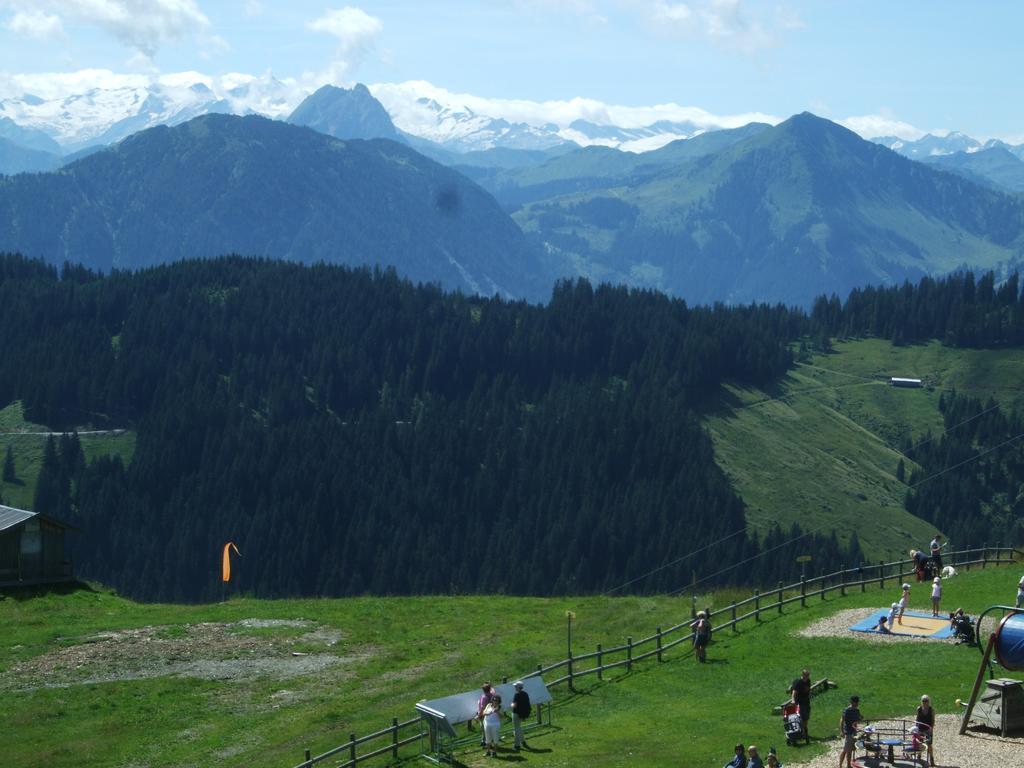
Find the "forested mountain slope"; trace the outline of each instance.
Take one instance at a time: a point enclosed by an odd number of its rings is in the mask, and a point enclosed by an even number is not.
[[[536,249],[529,246],[518,228],[487,193],[458,174],[397,143],[384,140],[341,141],[305,128],[262,118],[209,115],[172,128],[160,127],[142,132],[53,173],[0,179],[0,249],[17,250],[58,264],[67,259],[94,269],[131,268],[234,252],[299,261],[395,267],[403,276],[468,291],[540,299],[548,294],[553,278]]]
[[[84,463],[72,441],[49,449],[35,505],[84,528],[76,563],[83,573],[145,598],[201,599],[215,596],[217,551],[226,540],[238,541],[247,559],[240,587],[262,595],[501,591],[540,594],[598,591],[622,584],[659,564],[721,539],[730,539],[632,588],[646,590],[682,586],[695,570],[711,575],[722,563],[759,551],[759,541],[746,538],[743,506],[720,471],[694,411],[725,380],[766,386],[790,364],[786,340],[795,334],[802,317],[781,308],[693,309],[661,295],[563,283],[545,307],[459,296],[403,282],[393,275],[235,259],[183,263],[109,278],[70,269],[62,279],[37,264],[11,257],[0,272],[0,400],[22,399],[28,419],[54,426],[100,421],[137,430],[135,456],[127,468],[117,458]],[[751,573],[732,570],[718,581],[746,580]],[[821,548],[839,552],[823,533]]]

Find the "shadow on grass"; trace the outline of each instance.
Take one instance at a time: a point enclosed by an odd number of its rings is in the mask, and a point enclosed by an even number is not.
[[[94,593],[98,592],[90,584],[80,581],[71,581],[51,584],[19,585],[0,587],[0,597],[13,599],[20,602],[52,595],[59,596],[66,596],[81,592]]]

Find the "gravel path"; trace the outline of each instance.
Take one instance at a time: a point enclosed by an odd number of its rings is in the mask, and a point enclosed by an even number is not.
[[[993,732],[972,729],[962,736],[958,734],[960,719],[957,715],[938,715],[936,719],[936,735],[934,745],[936,764],[942,768],[1009,768],[1024,765],[1024,738],[1003,738]],[[837,768],[841,744],[837,738],[828,753],[805,763],[795,763],[791,751],[787,764],[804,768]],[[885,725],[886,721],[879,721],[875,725]],[[907,719],[913,719],[913,713],[909,713]]]

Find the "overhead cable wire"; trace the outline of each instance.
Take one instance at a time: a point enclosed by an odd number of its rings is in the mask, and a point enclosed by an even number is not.
[[[660,571],[673,566],[710,548],[726,541],[738,535],[746,532],[746,526],[702,547],[654,569],[644,574],[606,591],[602,596],[608,596],[615,592],[636,582],[646,578]]]

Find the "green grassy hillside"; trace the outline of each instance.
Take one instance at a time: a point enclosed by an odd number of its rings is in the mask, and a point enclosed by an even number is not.
[[[23,509],[32,509],[37,478],[41,467],[48,433],[48,427],[26,421],[21,401],[17,401],[0,410],[0,462],[11,447],[15,462],[16,481],[10,482],[0,481],[0,495],[6,504]],[[134,452],[136,436],[133,431],[112,431],[98,434],[80,434],[80,439],[87,462],[101,455],[119,455],[125,464],[129,463]],[[82,432],[91,431],[83,426]]]
[[[715,443],[717,458],[748,506],[748,519],[753,526],[765,530],[774,520],[784,525],[797,521],[805,528],[835,528],[845,540],[855,530],[868,556],[878,558],[905,553],[910,545],[924,546],[934,532],[926,523],[908,514],[902,507],[906,486],[895,478],[901,441],[907,436],[917,439],[930,431],[937,436],[943,429],[937,402],[942,392],[954,389],[985,399],[993,396],[1008,408],[1021,407],[1024,394],[1014,383],[1024,380],[1024,350],[959,350],[936,343],[900,348],[878,339],[837,343],[834,352],[797,366],[773,392],[733,389],[705,421]],[[894,389],[885,382],[892,376],[920,377],[929,386],[916,390]],[[964,546],[983,542],[954,542]],[[905,464],[908,478],[912,464]]]
[[[578,598],[551,600],[500,597],[275,601],[234,600],[210,606],[137,605],[104,591],[81,591],[0,600],[0,621],[6,629],[0,651],[0,684],[6,703],[5,766],[287,766],[299,762],[304,747],[320,751],[388,724],[392,716],[412,717],[416,700],[474,688],[482,679],[514,675],[565,655],[564,610],[576,610],[574,645],[578,653],[602,641],[606,646],[678,621],[687,612],[686,602],[667,598]],[[851,638],[808,638],[794,632],[837,609],[881,605],[891,598],[891,588],[819,600],[715,636],[707,665],[696,665],[688,650],[670,652],[661,665],[652,660],[586,683],[575,696],[557,687],[554,729],[530,737],[533,750],[516,757],[533,766],[718,765],[736,743],[784,744],[780,720],[769,713],[801,666],[837,681],[840,688],[816,699],[811,733],[831,738],[845,697],[857,691],[869,719],[907,714],[923,691],[930,693],[939,712],[955,711],[954,699],[967,693],[979,660],[976,650],[945,644],[871,643]],[[945,602],[976,611],[1011,597],[1019,568],[989,568],[947,581]],[[786,764],[797,764],[826,749],[817,740],[808,748],[782,751]],[[466,765],[487,764],[472,747],[461,755]]]

